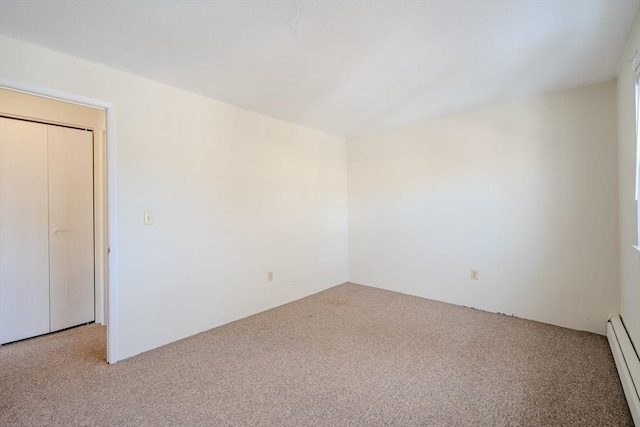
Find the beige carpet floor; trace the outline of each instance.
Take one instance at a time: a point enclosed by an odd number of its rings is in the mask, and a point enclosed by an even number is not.
[[[0,347],[0,426],[282,426],[633,426],[606,337],[357,285],[343,284],[302,300],[211,330],[109,366],[105,362],[105,328],[91,325]]]

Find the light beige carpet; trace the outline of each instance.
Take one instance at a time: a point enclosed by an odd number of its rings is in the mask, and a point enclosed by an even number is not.
[[[211,426],[419,426],[631,426],[632,422],[605,337],[347,283],[281,307],[200,334],[109,366],[105,364],[105,328],[93,325],[0,347],[0,426],[161,426],[170,425]]]

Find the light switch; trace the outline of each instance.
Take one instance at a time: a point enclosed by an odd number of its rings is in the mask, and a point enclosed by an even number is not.
[[[149,211],[145,211],[144,214],[144,224],[147,225],[153,225],[154,223],[154,217],[153,212]]]

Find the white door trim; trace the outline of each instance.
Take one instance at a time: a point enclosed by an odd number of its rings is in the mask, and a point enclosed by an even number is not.
[[[108,232],[108,279],[106,296],[107,318],[107,362],[111,364],[118,362],[118,318],[117,303],[118,299],[117,274],[118,269],[117,260],[117,236],[116,157],[116,107],[114,103],[89,98],[39,86],[20,82],[0,77],[0,87],[48,98],[103,109],[106,113],[106,149],[107,153],[106,160],[107,204],[107,216],[106,220]]]

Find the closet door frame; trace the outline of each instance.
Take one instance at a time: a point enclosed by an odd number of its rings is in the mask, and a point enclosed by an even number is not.
[[[104,279],[103,299],[105,308],[104,321],[107,327],[107,363],[114,364],[119,360],[118,351],[118,295],[117,230],[116,211],[117,213],[116,172],[116,105],[110,102],[85,97],[8,79],[0,78],[0,88],[20,92],[31,95],[103,110],[106,116],[105,121],[106,132],[99,138],[95,129],[89,129],[94,131],[94,182],[101,184],[94,187],[94,198],[102,203],[103,208],[100,212],[96,210],[94,216],[94,246],[96,253],[100,247],[104,255],[100,260],[96,256],[95,272]],[[102,142],[97,148],[96,141]],[[12,115],[2,114],[10,118]],[[97,155],[99,149],[102,155]]]

